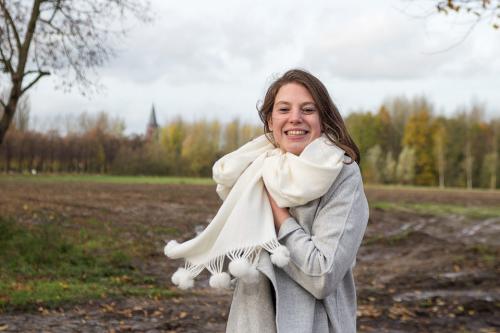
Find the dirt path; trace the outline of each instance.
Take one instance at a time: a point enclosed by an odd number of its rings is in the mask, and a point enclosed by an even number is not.
[[[367,233],[359,253],[356,272],[359,299],[358,322],[359,332],[496,332],[500,330],[500,276],[499,253],[500,217],[483,220],[472,220],[457,216],[439,217],[372,210]],[[174,228],[179,239],[192,237],[195,229],[204,226],[217,210],[219,203],[212,186],[74,184],[70,183],[52,184],[2,183],[0,194],[0,214],[15,216],[23,223],[39,223],[39,217],[44,214],[53,214],[71,220],[76,229],[90,218],[110,223],[136,242],[148,244],[145,248],[147,260],[141,260],[135,264],[143,272],[153,275],[170,288],[168,278],[180,263],[165,260],[162,251],[164,239],[172,236],[162,231]],[[42,307],[32,313],[14,312],[0,314],[0,332],[223,332],[229,307],[231,292],[217,292],[207,287],[207,276],[201,276],[194,290],[174,298],[157,300],[132,298],[119,300],[107,299],[49,310]],[[491,206],[500,201],[499,193],[483,194],[477,199],[477,192],[441,194],[431,191],[388,191],[369,189],[367,193],[370,200],[398,201],[404,198],[418,202],[424,201]]]

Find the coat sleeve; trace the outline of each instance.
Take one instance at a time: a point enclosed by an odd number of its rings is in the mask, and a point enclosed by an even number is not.
[[[277,239],[290,250],[290,260],[288,265],[282,268],[291,278],[318,299],[323,299],[335,290],[347,272],[354,264],[357,252],[362,240],[368,220],[368,204],[364,193],[361,176],[358,167],[349,165],[344,168],[346,172],[344,176],[337,179],[330,191],[322,197],[315,219],[312,224],[311,234],[307,233],[293,217],[287,219],[280,228]]]

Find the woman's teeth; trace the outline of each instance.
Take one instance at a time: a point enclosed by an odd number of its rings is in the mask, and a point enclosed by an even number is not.
[[[286,132],[287,135],[305,135],[306,133],[306,131],[300,130],[291,130]]]

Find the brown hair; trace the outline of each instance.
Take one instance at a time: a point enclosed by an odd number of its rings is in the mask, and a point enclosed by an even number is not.
[[[333,102],[326,88],[320,80],[311,74],[303,70],[297,69],[291,69],[275,80],[270,86],[267,91],[263,102],[257,107],[259,115],[264,125],[264,132],[270,141],[274,143],[274,139],[270,130],[268,122],[271,116],[276,96],[280,88],[286,84],[291,83],[298,83],[305,87],[310,93],[314,100],[320,116],[322,130],[329,140],[346,152],[344,153],[351,158],[351,162],[356,161],[359,165],[360,161],[360,154],[359,149],[352,139],[348,132],[344,122],[337,108]]]

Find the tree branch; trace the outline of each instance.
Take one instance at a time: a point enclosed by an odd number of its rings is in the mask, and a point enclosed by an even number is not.
[[[21,45],[22,45],[20,37],[15,25],[15,24],[7,8],[6,7],[4,0],[0,0],[0,7],[2,10],[3,11],[8,23],[11,27],[13,31],[17,46],[19,50],[21,49]]]
[[[465,34],[457,41],[450,45],[445,48],[438,51],[430,52],[424,52],[424,54],[433,55],[446,52],[456,47],[464,42],[472,32],[476,26],[480,21],[480,17],[475,20],[473,24],[471,24]]]
[[[6,71],[7,71],[12,75],[14,74],[14,70],[10,61],[10,59],[7,59],[0,46],[0,55],[1,61],[4,65]]]
[[[60,9],[61,0],[57,0],[54,6],[53,11],[49,19],[44,21],[47,22],[45,23],[51,24],[57,13]]]
[[[65,32],[61,30],[61,29],[52,24],[52,20],[47,20],[40,18],[39,21],[47,25],[59,34],[61,35],[65,35]]]
[[[38,74],[36,78],[31,81],[28,85],[21,89],[20,95],[24,94],[24,92],[31,88],[38,80],[44,76],[46,76],[50,75],[50,72],[42,71],[38,71]],[[36,72],[34,71],[29,71],[32,72]]]
[[[14,54],[14,50],[15,50],[12,44],[11,32],[9,31],[11,30],[9,24],[5,25],[5,30],[6,38],[5,38],[7,41],[10,53],[8,57],[4,54],[4,59],[8,61],[11,66],[12,66],[12,62],[11,61]]]
[[[37,21],[39,19],[40,11],[41,0],[35,0],[32,9],[27,27],[25,37],[20,50],[19,51],[19,55],[18,62],[15,75],[15,80],[19,80],[19,88],[21,88],[22,83],[22,79],[24,75],[26,63],[28,58],[30,45],[33,39]],[[17,84],[13,78],[13,84],[16,85]],[[34,82],[38,81],[38,77]],[[28,85],[31,87],[32,84]]]
[[[43,71],[39,69],[37,70],[31,70],[25,71],[24,75],[22,76],[27,76],[33,74],[38,74],[42,72],[47,73],[50,75],[50,73],[46,71]]]

